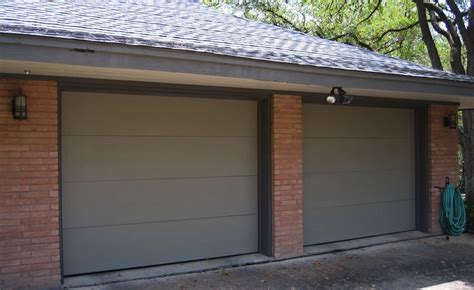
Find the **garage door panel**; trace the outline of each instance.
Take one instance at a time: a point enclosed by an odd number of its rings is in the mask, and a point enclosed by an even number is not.
[[[153,265],[256,252],[258,248],[257,107],[256,101],[86,93],[67,92],[62,95],[62,141],[61,160],[64,270],[67,275]]]
[[[354,138],[305,138],[303,146],[304,171],[308,173],[352,171],[357,172],[371,170],[387,170],[411,168],[414,156],[414,149],[412,139],[402,139]],[[403,154],[403,158],[399,158],[399,154]],[[327,154],[320,154],[323,152],[327,152]]]
[[[405,200],[403,201],[339,207],[333,207],[321,208],[316,211],[304,211],[304,244],[307,245],[351,239],[411,230],[415,230],[415,217],[414,200]],[[316,223],[307,221],[320,221]]]
[[[125,225],[114,227],[104,227],[72,229],[65,229],[63,233],[64,245],[64,258],[69,262],[65,264],[65,275],[144,266],[208,258],[214,257],[257,252],[257,242],[255,238],[257,234],[257,215],[247,215],[238,217],[180,221],[159,223]],[[193,246],[189,247],[191,241]]]
[[[415,130],[414,109],[403,109],[323,105],[315,104],[303,104],[303,144],[304,244],[308,245],[415,229]]]
[[[257,109],[256,102],[249,101],[214,99],[158,96],[148,95],[102,94],[93,93],[65,92],[61,96],[62,108],[62,129],[63,135],[86,135],[169,136],[257,136],[257,128],[255,120]]]
[[[108,136],[67,136],[62,138],[63,146],[68,149],[63,151],[62,155],[63,159],[64,181],[95,181],[106,180],[170,178],[193,177],[232,176],[248,176],[257,174],[257,154],[256,150],[257,140],[253,137],[140,137]]]
[[[312,210],[323,207],[383,202],[402,200],[413,199],[413,184],[415,183],[414,170],[404,171],[389,170],[385,171],[357,172],[328,173],[322,174],[304,174],[304,189],[305,187],[304,201],[305,209]]]
[[[238,177],[199,178],[187,179],[170,179],[111,182],[68,182],[63,184],[63,198],[69,201],[63,208],[63,227],[69,228],[155,222],[176,220],[253,214],[257,214],[257,197],[255,193],[258,183],[257,176]]]
[[[303,105],[303,113],[305,120],[303,127],[304,137],[349,138],[413,138],[414,124],[414,113],[410,110],[389,108],[357,107],[349,106],[345,107],[310,104]],[[357,124],[357,126],[352,125]]]

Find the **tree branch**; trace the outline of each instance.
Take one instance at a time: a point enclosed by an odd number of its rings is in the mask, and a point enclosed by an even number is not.
[[[463,18],[463,14],[454,0],[446,0],[446,1],[449,6],[451,11],[454,15],[456,24],[464,41],[464,42],[469,50],[474,50],[474,47],[470,47],[474,41],[469,34],[464,22]],[[470,10],[474,9],[473,7],[474,5],[474,1],[471,0],[471,6]],[[474,17],[474,15],[471,15],[471,17]]]
[[[337,41],[342,38],[345,37],[347,37],[351,35],[352,33],[353,32],[349,32],[345,33],[335,36],[331,38],[328,38],[330,39],[328,40]]]
[[[352,38],[356,43],[358,45],[367,49],[371,51],[374,51],[374,49],[369,45],[360,40],[353,32],[350,36],[352,37]]]
[[[346,5],[347,4],[347,0],[346,0],[341,4],[343,5],[339,5],[339,8],[335,15],[339,15],[342,11]]]
[[[403,27],[399,28],[389,29],[381,34],[381,35],[376,38],[373,39],[377,42],[383,39],[387,34],[396,32],[400,32],[411,29],[419,24],[419,21],[418,21]]]
[[[272,9],[272,8],[265,4],[264,4],[259,7],[262,9],[262,10],[281,20],[281,21],[285,23],[293,29],[299,31],[301,31],[302,30],[298,27],[292,22],[284,16],[282,14],[278,13]]]
[[[390,50],[384,52],[384,54],[390,54],[395,51],[402,49],[404,41],[404,39],[401,39],[395,47]]]
[[[465,74],[465,70],[462,61],[462,55],[461,50],[462,44],[460,40],[459,36],[451,20],[447,16],[442,9],[433,4],[429,3],[425,3],[425,6],[428,10],[430,14],[430,18],[432,26],[435,30],[446,38],[450,46],[450,62],[453,72],[460,74]],[[442,29],[438,22],[438,19],[442,21],[446,27],[446,30]]]
[[[356,27],[363,23],[364,22],[368,21],[375,13],[379,8],[382,2],[382,0],[379,0],[374,8],[368,16],[356,24]]]
[[[436,14],[433,10],[429,10],[430,18],[430,22],[435,31],[442,35],[447,39],[451,46],[452,42],[452,38],[449,32],[441,28],[441,27],[438,22]]]

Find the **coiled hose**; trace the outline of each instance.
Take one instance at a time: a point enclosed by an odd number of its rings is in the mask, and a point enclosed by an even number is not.
[[[440,214],[440,223],[443,230],[445,234],[450,235],[456,236],[461,235],[464,231],[466,224],[466,212],[463,199],[462,198],[459,189],[450,184],[447,184],[442,193],[442,200]]]

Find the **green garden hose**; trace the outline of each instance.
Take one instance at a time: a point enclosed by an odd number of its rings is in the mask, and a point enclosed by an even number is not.
[[[466,223],[466,213],[464,203],[460,193],[459,189],[450,184],[447,184],[442,193],[442,201],[440,213],[440,223],[442,228],[447,235],[452,235],[454,236],[461,235],[464,231]]]

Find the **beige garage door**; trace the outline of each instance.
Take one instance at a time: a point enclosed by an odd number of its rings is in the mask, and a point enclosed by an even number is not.
[[[62,194],[64,269],[66,275],[136,267],[255,252],[257,251],[257,110],[256,101],[86,93],[67,92],[62,95]]]
[[[405,109],[378,108],[303,104],[303,147],[304,179],[303,189],[304,197],[304,244],[309,245],[411,230],[415,229],[415,171],[414,110]]]

